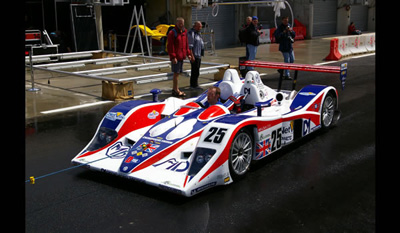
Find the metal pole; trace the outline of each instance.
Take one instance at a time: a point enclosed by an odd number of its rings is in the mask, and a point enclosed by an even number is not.
[[[250,1],[234,2],[220,2],[222,3],[216,2],[216,4],[221,5],[233,5],[250,4],[263,4],[269,2],[284,2],[284,0],[266,0],[262,1]]]
[[[134,17],[136,10],[136,5],[135,5],[133,10],[131,19],[129,28],[127,37],[124,49],[124,53],[126,53],[127,48],[128,44],[131,31],[131,28],[133,23]]]
[[[34,92],[39,91],[41,90],[39,88],[35,88],[34,85],[34,77],[33,64],[32,60],[33,46],[31,46],[30,53],[29,52],[30,65],[31,81],[31,88],[26,91]]]

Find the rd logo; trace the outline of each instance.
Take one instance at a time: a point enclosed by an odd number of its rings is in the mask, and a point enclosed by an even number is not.
[[[121,141],[117,142],[107,149],[106,154],[108,157],[113,158],[124,158],[128,152],[130,148],[129,146],[124,146]]]

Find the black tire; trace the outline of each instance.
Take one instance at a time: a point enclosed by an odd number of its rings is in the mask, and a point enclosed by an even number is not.
[[[249,170],[252,159],[254,147],[253,138],[251,134],[247,130],[241,129],[235,136],[232,142],[229,155],[229,167],[230,173],[233,179],[239,179],[243,177],[247,172]]]
[[[332,126],[334,121],[335,113],[337,106],[337,99],[335,95],[331,93],[328,93],[325,97],[325,98],[321,107],[321,123],[322,129],[327,129]]]

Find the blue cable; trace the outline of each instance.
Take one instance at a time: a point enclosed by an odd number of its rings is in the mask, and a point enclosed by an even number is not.
[[[33,185],[35,182],[35,180],[39,179],[53,175],[70,170],[76,168],[87,165],[91,163],[92,163],[103,160],[108,158],[110,157],[105,157],[86,163],[85,163],[75,166],[67,168],[57,171],[50,173],[37,177],[31,176],[30,179],[25,181],[25,183],[31,182]]]

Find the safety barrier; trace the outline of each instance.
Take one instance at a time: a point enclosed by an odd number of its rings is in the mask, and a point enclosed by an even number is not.
[[[276,29],[277,28],[272,28],[268,29],[263,29],[261,30],[262,34],[260,35],[259,40],[260,43],[275,43],[275,38],[274,33]],[[293,31],[294,30],[296,35],[294,39],[297,40],[304,40],[306,35],[306,27],[299,21],[295,19],[294,21],[296,26],[293,27]]]
[[[375,33],[366,33],[368,34],[349,36],[342,36],[331,40],[330,48],[330,52],[324,60],[339,60],[343,57],[355,54],[360,54],[370,52],[375,52]]]
[[[351,51],[349,49],[349,38],[347,37],[339,37],[338,40],[338,49],[339,53],[343,56],[346,56],[351,54]]]
[[[330,54],[324,59],[327,60],[337,60],[341,59],[342,55],[339,52],[338,47],[339,43],[338,42],[338,38],[335,38],[330,41]]]
[[[270,29],[262,29],[260,30],[262,34],[260,35],[259,40],[260,43],[271,43],[270,34]]]
[[[374,52],[375,50],[375,33],[369,33],[371,34],[366,34],[365,41],[365,45],[368,51]]]
[[[293,29],[295,31],[296,35],[294,39],[297,40],[304,40],[306,35],[306,27],[302,26],[297,27],[296,25]],[[269,30],[269,37],[271,43],[275,43],[275,38],[274,33],[276,29],[277,28],[272,28],[270,29],[266,29]]]

